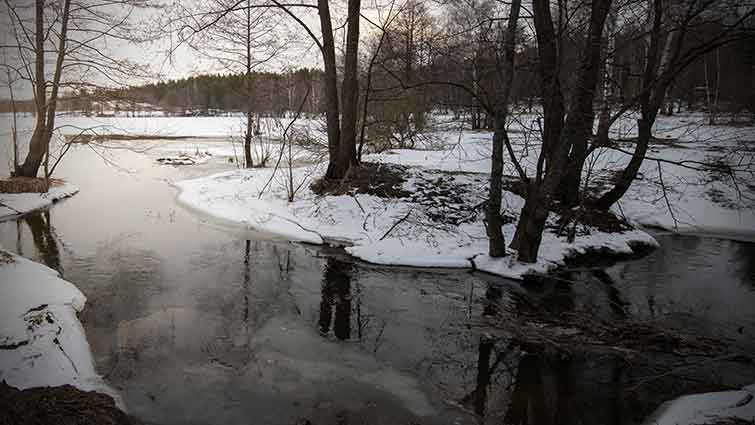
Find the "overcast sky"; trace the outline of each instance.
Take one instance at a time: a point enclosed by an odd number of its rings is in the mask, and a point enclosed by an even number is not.
[[[137,63],[149,65],[151,78],[130,78],[127,84],[141,84],[162,79],[174,79],[200,74],[226,72],[217,62],[207,58],[185,45],[176,48],[171,56],[166,53],[176,45],[178,38],[175,32],[163,31],[163,36],[155,41],[137,45],[109,39],[106,49],[115,57],[128,59]],[[298,42],[288,43],[285,50],[277,61],[273,61],[260,69],[267,71],[280,71],[305,67],[321,67],[321,60],[319,51],[304,30],[290,18],[286,18],[289,28],[289,34],[296,35]],[[129,17],[135,22],[139,22],[143,28],[147,28],[152,31],[158,26],[164,25],[155,22],[165,22],[170,13],[166,10],[150,9],[143,10],[139,9]],[[337,48],[339,47],[345,30],[341,28],[345,14],[345,2],[334,0],[331,4],[331,11],[334,21],[333,27],[337,28],[336,37]],[[14,39],[7,10],[5,7],[0,16],[0,21],[3,45],[14,44]],[[315,10],[298,9],[297,14],[319,36],[319,21]],[[385,3],[391,0],[363,0],[363,13],[375,22],[380,18],[375,4]],[[30,85],[21,83],[14,87],[15,97],[28,99],[32,97]],[[34,3],[30,0],[21,0],[10,3],[20,8],[20,13],[32,13],[33,7],[23,8],[23,4],[30,6]],[[18,54],[12,49],[4,49],[3,63],[17,61]],[[191,0],[170,4],[188,7],[195,5],[206,6],[208,1]],[[4,74],[0,79],[3,83],[0,89],[0,97],[7,98],[9,93]],[[362,19],[361,32],[362,36],[376,29]],[[53,55],[49,54],[48,70],[52,70]],[[31,31],[33,20],[29,19],[27,25]],[[105,81],[96,81],[98,85]],[[383,14],[388,9],[384,7]]]

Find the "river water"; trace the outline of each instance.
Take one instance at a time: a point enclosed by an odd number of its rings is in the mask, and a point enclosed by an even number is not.
[[[227,228],[178,205],[170,182],[233,167],[218,160],[196,167],[157,166],[153,154],[111,149],[104,158],[85,146],[79,146],[61,163],[57,175],[79,186],[81,193],[48,209],[0,224],[0,245],[48,265],[78,286],[89,299],[81,318],[99,372],[119,391],[130,414],[153,424],[295,424],[307,419],[313,424],[350,423],[476,423],[483,413],[485,422],[528,424],[638,424],[663,401],[688,392],[735,387],[755,382],[755,365],[745,362],[707,362],[704,367],[677,366],[673,361],[632,363],[610,356],[577,354],[570,356],[529,353],[505,338],[496,338],[473,324],[494,311],[511,311],[524,304],[538,306],[551,315],[577,311],[615,319],[656,320],[725,339],[738,349],[755,353],[755,244],[694,236],[657,235],[663,247],[642,258],[610,265],[571,266],[552,279],[526,285],[468,271],[434,270],[374,266],[353,261],[339,250],[293,244],[248,230]]]

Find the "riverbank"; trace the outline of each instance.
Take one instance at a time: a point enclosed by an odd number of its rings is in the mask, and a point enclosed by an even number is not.
[[[0,221],[5,219],[39,209],[47,207],[61,200],[73,196],[80,190],[75,186],[62,180],[52,179],[48,191],[24,191],[20,192],[13,190],[14,193],[6,193],[6,191],[0,190]],[[12,179],[7,179],[3,182],[7,182],[9,187],[13,186]]]
[[[729,424],[738,425],[743,425],[755,423],[755,383],[736,391],[715,392],[686,395],[665,403],[643,423],[647,425],[695,425],[716,424],[725,425]]]
[[[344,187],[319,188],[310,184],[309,176],[318,175],[325,164],[288,170],[236,170],[176,183],[181,192],[178,201],[201,212],[235,225],[271,233],[291,240],[313,244],[344,245],[347,252],[357,258],[374,264],[448,268],[469,268],[513,279],[522,279],[525,275],[544,273],[563,265],[567,259],[585,253],[630,254],[640,247],[658,246],[652,236],[613,217],[609,224],[583,222],[562,227],[560,215],[550,213],[537,263],[529,264],[513,260],[513,254],[505,258],[488,257],[485,216],[488,176],[483,173],[463,173],[367,162],[362,168],[363,177],[356,176]],[[504,235],[513,235],[518,214],[524,200],[512,192],[504,191]],[[287,185],[280,180],[292,177],[297,191],[293,202],[287,202]]]
[[[71,283],[60,278],[58,272],[43,265],[0,249],[0,380],[11,386],[22,390],[37,387],[52,387],[64,385],[71,385],[83,391],[95,391],[107,394],[120,405],[118,393],[105,384],[100,375],[96,373],[92,356],[83,328],[77,317],[84,307],[86,299],[82,292]]]

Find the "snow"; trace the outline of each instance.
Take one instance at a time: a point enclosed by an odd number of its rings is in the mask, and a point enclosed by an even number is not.
[[[482,211],[469,209],[485,200],[487,176],[482,174],[453,174],[418,168],[409,168],[402,188],[412,194],[421,194],[430,189],[447,188],[449,194],[458,193],[459,200],[436,194],[415,201],[408,197],[388,199],[366,194],[316,196],[305,182],[292,203],[286,201],[282,170],[271,180],[272,169],[238,170],[175,183],[181,191],[178,197],[179,202],[225,222],[277,235],[290,240],[318,244],[327,243],[345,245],[348,253],[365,261],[378,264],[429,267],[473,268],[509,278],[520,279],[526,274],[545,272],[563,264],[566,259],[574,254],[597,250],[620,253],[631,253],[637,244],[656,246],[656,241],[646,233],[638,230],[609,234],[593,229],[581,229],[574,243],[567,243],[564,238],[549,231],[544,235],[543,246],[538,262],[534,264],[519,263],[510,258],[494,259],[487,257],[487,241]],[[296,186],[308,177],[321,175],[324,164],[314,167],[292,169]],[[524,201],[513,193],[505,192],[506,211],[518,212]],[[504,234],[512,235],[516,226],[513,222],[504,226]],[[437,220],[437,216],[460,219],[456,224]],[[269,189],[260,196],[260,191],[270,179]],[[551,223],[558,218],[552,214]]]
[[[245,129],[245,118],[237,116],[195,117],[97,117],[75,116],[60,116],[57,121],[61,134],[77,135],[84,129],[89,129],[98,134],[112,134],[159,138],[163,137],[210,138],[220,138],[241,137]],[[262,118],[261,129],[264,133],[269,130],[270,134],[282,134],[284,125],[288,122],[284,119],[280,122],[270,118]],[[317,127],[317,122],[309,120],[302,119],[297,122],[297,127]]]
[[[753,163],[755,159],[755,127],[719,126],[704,125],[705,114],[694,113],[670,117],[660,116],[654,128],[654,137],[674,142],[666,144],[651,144],[637,179],[618,205],[612,211],[638,225],[659,227],[670,231],[715,234],[725,238],[755,240],[755,186],[750,175],[742,173],[736,185],[727,174],[700,170],[699,163],[722,161],[730,165]],[[420,166],[439,170],[484,173],[489,172],[492,132],[462,131],[445,128],[437,133],[434,146],[419,146],[424,150],[397,149],[367,156],[368,161]],[[536,117],[525,115],[510,125],[510,136],[520,162],[529,175],[533,174],[540,147],[537,142]],[[619,144],[620,150],[598,149],[587,162],[594,161],[595,165],[591,175],[592,181],[609,178],[609,171],[621,170],[629,160],[635,146],[631,142]],[[627,114],[612,127],[611,137],[621,140],[627,140],[637,136],[636,114]],[[505,174],[516,175],[516,170],[507,157],[504,162]],[[661,177],[667,189],[668,205],[664,196]],[[670,164],[686,160],[687,167]]]
[[[0,249],[0,347],[0,380],[20,389],[43,386],[56,386],[70,384],[85,391],[95,391],[107,393],[119,401],[118,395],[105,385],[102,379],[95,371],[91,352],[82,327],[75,314],[83,309],[87,299],[74,285],[60,278],[57,272],[45,266],[9,253]]]
[[[178,183],[180,202],[223,221],[271,233],[294,241],[343,244],[353,256],[372,263],[428,267],[470,267],[505,277],[520,278],[527,273],[543,273],[562,264],[571,256],[597,251],[628,255],[639,245],[658,245],[652,237],[638,229],[609,234],[593,229],[582,229],[572,243],[550,230],[545,231],[537,264],[520,264],[510,258],[494,259],[487,256],[487,238],[481,213],[473,213],[474,218],[452,225],[432,221],[432,213],[446,214],[442,207],[454,201],[433,194],[436,205],[419,206],[410,198],[385,199],[363,194],[318,197],[304,184],[292,203],[286,202],[285,183],[279,171],[265,194],[258,194],[273,173],[267,169],[250,171],[240,170]],[[640,226],[653,226],[680,232],[714,233],[731,238],[755,238],[755,206],[748,200],[755,198],[755,185],[732,185],[727,176],[697,169],[697,162],[734,161],[733,152],[745,157],[755,149],[755,135],[752,128],[702,125],[703,115],[688,114],[674,117],[660,117],[655,128],[656,137],[674,143],[652,144],[639,177],[613,212]],[[484,201],[490,161],[491,132],[459,129],[448,125],[440,125],[414,149],[396,149],[366,156],[365,161],[408,167],[410,177],[402,186],[410,193],[417,192],[418,183],[432,186],[435,179],[451,179],[454,190],[464,194],[455,212]],[[535,132],[537,117],[523,116],[509,128],[521,165],[531,174],[540,149]],[[634,148],[631,142],[622,142],[617,149],[598,149],[590,159],[592,182],[608,181],[611,171],[622,169]],[[625,141],[636,136],[635,116],[629,114],[612,128],[613,137]],[[517,218],[524,200],[507,191],[504,196],[504,212]],[[291,171],[297,183],[322,174],[320,166],[295,168]],[[515,229],[515,221],[504,225],[504,235],[510,239]],[[515,171],[508,158],[504,164],[506,174],[514,175]],[[692,167],[681,167],[668,162],[687,161]],[[548,222],[554,225],[558,217],[552,214]]]
[[[755,421],[755,385],[750,385],[739,391],[732,391],[705,393],[684,396],[665,403],[658,408],[655,413],[643,423],[649,425],[692,425],[712,423],[716,420],[739,419],[750,422]]]
[[[75,195],[79,190],[77,187],[69,183],[64,183],[52,187],[45,193],[15,193],[11,194],[5,193],[0,193],[0,220],[46,207],[60,200]]]
[[[323,243],[322,239],[316,232],[305,229],[287,207],[285,201],[274,199],[258,200],[257,194],[272,173],[268,168],[258,170],[237,170],[188,181],[179,182],[175,184],[182,191],[177,200],[195,209],[214,216],[223,221],[234,223],[262,232],[268,232],[295,241],[317,244]]]

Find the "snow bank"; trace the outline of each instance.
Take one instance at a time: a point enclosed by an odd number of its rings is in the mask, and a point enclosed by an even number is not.
[[[377,264],[429,267],[474,268],[505,277],[520,279],[526,274],[545,272],[560,265],[570,256],[594,250],[612,253],[631,253],[635,245],[657,245],[656,241],[646,233],[636,230],[608,234],[593,228],[581,228],[573,244],[548,230],[544,236],[539,261],[534,264],[517,263],[510,258],[493,259],[486,256],[488,245],[483,212],[479,207],[486,197],[487,174],[451,174],[438,171],[411,168],[406,170],[407,179],[401,186],[409,195],[401,198],[385,198],[364,194],[316,196],[305,182],[293,203],[287,203],[281,170],[272,180],[268,190],[260,197],[259,192],[270,179],[272,169],[236,170],[198,179],[181,181],[176,184],[181,191],[177,200],[199,211],[227,222],[282,236],[290,240],[319,244],[328,242],[347,245],[346,251],[355,257]],[[506,212],[517,217],[524,200],[506,191],[504,201]],[[322,165],[316,169],[298,168],[293,170],[295,186],[310,176],[320,175]],[[513,235],[516,224],[515,220],[503,227],[507,237]],[[554,227],[558,216],[552,215],[549,223]]]
[[[306,229],[289,209],[285,200],[269,196],[264,199],[258,199],[258,194],[272,173],[268,168],[258,170],[237,170],[201,178],[175,183],[181,192],[178,198],[179,201],[201,212],[214,216],[223,221],[241,225],[254,230],[275,234],[293,241],[322,244],[324,240],[314,231]]]
[[[14,193],[10,194],[4,193],[0,193],[0,220],[13,216],[25,213],[48,206],[57,201],[74,195],[80,190],[73,185],[68,183],[63,183],[62,185],[51,187],[47,193]]]
[[[103,392],[114,397],[120,406],[118,394],[105,385],[100,376],[95,372],[92,356],[82,327],[75,314],[84,308],[86,298],[74,285],[60,278],[57,272],[45,266],[0,250],[0,348],[0,380],[20,389],[43,386],[56,386],[70,384],[85,391]]]
[[[714,423],[717,419],[721,421],[739,419],[744,421],[755,422],[755,385],[751,385],[739,391],[731,391],[706,393],[683,396],[663,404],[643,423],[647,425],[693,425]]]

